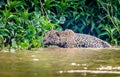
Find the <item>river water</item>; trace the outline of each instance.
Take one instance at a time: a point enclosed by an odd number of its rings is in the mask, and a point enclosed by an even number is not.
[[[74,48],[69,49],[61,48],[46,48],[42,49],[42,48],[40,49],[36,49],[29,51],[22,50],[14,53],[8,52],[0,52],[0,77],[120,77],[120,48],[110,49],[94,49],[90,48],[84,49],[78,48],[80,49]]]

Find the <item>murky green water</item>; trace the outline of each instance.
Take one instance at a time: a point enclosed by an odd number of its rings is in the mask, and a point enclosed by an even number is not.
[[[0,53],[0,77],[120,77],[120,49],[67,49],[53,48],[50,48],[46,49],[39,49],[32,51],[20,51],[15,53],[1,52]]]

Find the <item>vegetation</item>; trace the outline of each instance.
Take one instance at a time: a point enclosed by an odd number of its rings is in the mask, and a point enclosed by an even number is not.
[[[8,48],[12,47],[13,48],[27,49],[37,47],[43,47],[43,39],[45,32],[52,29],[63,30],[67,29],[71,29],[76,32],[81,33],[89,34],[100,38],[107,41],[112,44],[115,45],[120,45],[120,18],[119,20],[120,14],[120,0],[91,0],[93,1],[87,0],[40,0],[1,0],[0,3],[0,43],[2,48],[4,47],[8,47]]]
[[[0,34],[2,38],[3,36],[4,40],[3,39],[4,43],[4,46],[10,48],[8,47],[19,48],[23,48],[27,49],[33,47],[39,47],[43,46],[42,40],[43,40],[44,33],[48,30],[51,29],[53,29],[58,25],[56,24],[51,23],[49,19],[45,16],[41,14],[41,11],[38,3],[34,2],[28,2],[23,0],[19,1],[15,0],[13,1],[7,0],[7,2],[2,1],[1,4],[2,6],[1,7],[0,14],[1,12],[0,16],[1,14],[0,23]],[[30,5],[28,4],[31,3]],[[31,6],[32,5],[34,6]]]

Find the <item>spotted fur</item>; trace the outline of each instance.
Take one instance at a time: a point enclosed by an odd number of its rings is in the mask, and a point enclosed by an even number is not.
[[[48,32],[45,34],[44,43],[46,45],[56,45],[60,47],[67,48],[109,48],[112,46],[110,44],[100,39],[90,35],[85,34],[75,33],[71,30],[67,29],[67,30],[59,32],[58,31],[52,30]]]

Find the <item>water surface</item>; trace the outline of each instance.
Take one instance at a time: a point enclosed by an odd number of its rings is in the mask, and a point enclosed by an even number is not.
[[[120,50],[119,48],[113,49],[89,49],[91,48],[85,49],[78,49],[73,48],[69,49],[61,48],[48,48],[44,49],[38,49],[31,51],[24,51],[22,50],[15,53],[6,52],[0,52],[0,77],[120,77]]]

